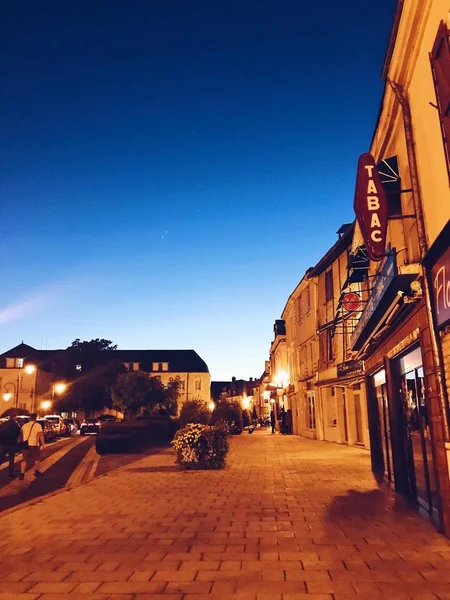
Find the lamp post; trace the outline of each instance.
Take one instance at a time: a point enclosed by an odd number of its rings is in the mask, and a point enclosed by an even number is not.
[[[18,368],[17,378],[16,393],[16,400],[15,404],[17,409],[19,406],[19,398],[22,379],[22,371],[24,370],[26,374],[30,375],[34,373],[36,369],[35,365],[29,364],[24,366],[22,362],[22,366]]]

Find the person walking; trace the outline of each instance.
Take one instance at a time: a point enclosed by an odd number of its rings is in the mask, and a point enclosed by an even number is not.
[[[8,420],[1,424],[0,429],[0,464],[6,458],[8,461],[8,475],[9,479],[14,479],[14,472],[15,456],[19,449],[19,445],[18,444],[21,432],[20,425],[14,417],[10,417]]]
[[[27,468],[27,464],[30,459],[34,461],[35,469],[34,473],[35,477],[42,475],[39,469],[40,465],[40,452],[45,446],[44,432],[42,426],[36,422],[37,418],[37,413],[30,414],[30,421],[22,426],[22,440],[21,444],[22,450],[21,473],[18,479],[23,480]]]
[[[272,434],[276,433],[275,432],[275,428],[276,420],[274,410],[272,410],[270,414],[270,421],[272,430]]]

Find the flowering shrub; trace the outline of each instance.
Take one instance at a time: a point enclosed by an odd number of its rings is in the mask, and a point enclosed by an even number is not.
[[[172,444],[176,452],[176,462],[184,469],[220,469],[225,467],[226,456],[228,452],[229,448],[226,429],[219,426],[211,426],[190,423],[177,432],[172,442]]]

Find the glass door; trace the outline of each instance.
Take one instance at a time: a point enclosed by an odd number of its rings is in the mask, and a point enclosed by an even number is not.
[[[437,499],[434,464],[431,442],[430,428],[426,400],[424,376],[422,364],[417,364],[417,360],[412,360],[413,354],[420,352],[420,348],[400,359],[400,367],[404,372],[400,374],[400,392],[404,422],[404,439],[408,469],[409,482],[411,495],[417,499],[418,504],[430,513],[437,508]]]

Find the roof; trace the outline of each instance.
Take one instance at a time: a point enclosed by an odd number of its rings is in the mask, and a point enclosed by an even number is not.
[[[214,399],[219,399],[223,391],[228,391],[232,392],[234,396],[243,395],[244,393],[248,395],[252,395],[252,390],[260,385],[260,380],[255,379],[255,380],[250,381],[239,379],[240,380],[224,381],[211,381],[211,397]]]
[[[148,372],[152,371],[152,364],[155,362],[167,362],[169,365],[169,372],[195,372],[200,373],[202,372],[209,373],[208,367],[204,360],[193,349],[187,349],[183,350],[121,350],[111,351],[115,358],[119,358],[124,362],[139,362],[141,370]]]
[[[353,237],[355,222],[341,227],[339,231],[344,232],[335,243],[320,260],[309,272],[308,277],[312,277],[317,276],[323,272],[328,266],[332,264],[337,257],[341,255],[346,248],[350,245]]]
[[[168,363],[168,372],[182,372],[209,373],[208,366],[194,350],[190,349],[184,350],[121,350],[109,351],[114,358],[117,358],[124,362],[139,362],[141,370],[148,372],[152,371],[152,365],[154,362],[161,363]],[[58,354],[66,352],[63,350],[38,350],[22,342],[22,343],[0,355],[0,366],[4,366],[6,357],[11,358],[24,358],[26,362],[32,362],[39,366],[43,364],[48,363],[51,358]]]
[[[51,358],[65,351],[61,349],[51,350],[38,350],[22,342],[22,343],[11,349],[1,354],[0,355],[0,368],[5,367],[6,365],[6,358],[23,358],[26,363],[32,363],[38,366],[43,366],[49,362]]]

